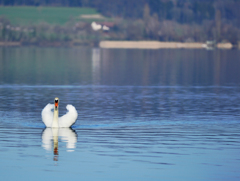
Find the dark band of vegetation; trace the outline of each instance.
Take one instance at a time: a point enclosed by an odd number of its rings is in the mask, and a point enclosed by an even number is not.
[[[225,1],[219,0],[133,0],[61,0],[4,0],[0,0],[1,9],[0,14],[0,41],[18,41],[32,43],[60,41],[67,42],[73,41],[88,44],[92,42],[96,42],[102,39],[115,40],[147,40],[204,42],[208,40],[214,40],[217,42],[227,41],[236,44],[240,38],[240,0],[229,0]],[[79,18],[80,14],[94,14],[100,13],[106,18],[95,20],[102,24],[110,25],[110,31],[100,31],[96,32],[91,29],[91,21]],[[16,15],[25,14],[25,17],[13,18],[16,8],[10,16],[5,8],[11,8],[8,6],[17,6],[19,8],[28,8]],[[63,7],[58,9],[54,6]],[[32,6],[31,8],[22,6]],[[76,8],[66,8],[66,6]]]

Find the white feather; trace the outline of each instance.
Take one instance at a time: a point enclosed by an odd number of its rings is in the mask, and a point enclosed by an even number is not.
[[[77,112],[74,106],[73,106],[69,104],[66,107],[66,108],[68,111],[66,114],[61,117],[59,117],[59,127],[68,127],[72,126],[75,122],[78,116]]]
[[[50,127],[52,126],[53,116],[53,111],[52,111],[54,108],[54,104],[47,104],[43,109],[41,115],[42,113],[42,120],[44,123],[46,127]]]
[[[78,114],[74,106],[70,105],[67,105],[66,108],[69,111],[66,114],[61,117],[58,118],[58,121],[59,127],[70,127],[75,123],[78,116]],[[52,127],[53,119],[53,114],[54,104],[48,104],[43,108],[42,113],[42,120],[44,123],[46,127]]]

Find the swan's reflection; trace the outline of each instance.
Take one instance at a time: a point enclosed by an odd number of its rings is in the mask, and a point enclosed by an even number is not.
[[[42,146],[45,150],[50,151],[52,151],[52,144],[53,146],[54,160],[57,161],[58,159],[58,138],[60,138],[62,142],[66,142],[66,147],[68,152],[74,151],[74,150],[76,146],[77,139],[77,135],[73,129],[69,128],[47,128],[43,131],[42,136]],[[53,140],[53,145],[52,143]]]

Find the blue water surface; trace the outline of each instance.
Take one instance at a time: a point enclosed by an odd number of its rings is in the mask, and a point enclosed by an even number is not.
[[[235,66],[239,64],[239,51],[173,50],[107,50],[82,48],[78,49],[62,48],[28,48],[1,48],[2,56],[0,60],[1,69],[0,78],[0,167],[1,180],[81,180],[89,181],[96,180],[185,180],[240,180],[240,98],[239,73]],[[70,128],[54,130],[45,127],[41,119],[41,112],[46,103],[52,103],[57,95],[60,99],[60,116],[66,113],[65,105],[70,104],[75,106],[78,112],[77,122]]]

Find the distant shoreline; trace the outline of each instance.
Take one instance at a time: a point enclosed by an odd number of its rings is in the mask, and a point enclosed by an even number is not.
[[[99,45],[100,48],[117,48],[136,49],[197,49],[210,48],[212,47],[208,47],[206,43],[196,42],[169,42],[151,41],[101,41]],[[214,47],[226,49],[230,49],[233,48],[233,47],[231,43],[219,43]]]
[[[196,42],[170,42],[150,41],[100,41],[99,44],[99,48],[114,49],[120,48],[125,49],[209,49],[217,47],[215,48],[226,49],[230,49],[234,47],[231,43],[219,43],[217,44],[213,47],[208,47],[206,43]],[[10,46],[8,47],[17,46],[30,46],[51,47],[70,47],[87,46],[91,46],[90,44],[82,43],[76,44],[73,42],[48,42],[36,44],[36,43],[32,44],[28,44],[19,42],[0,42],[0,47],[5,47]],[[240,50],[240,45],[238,47]]]

